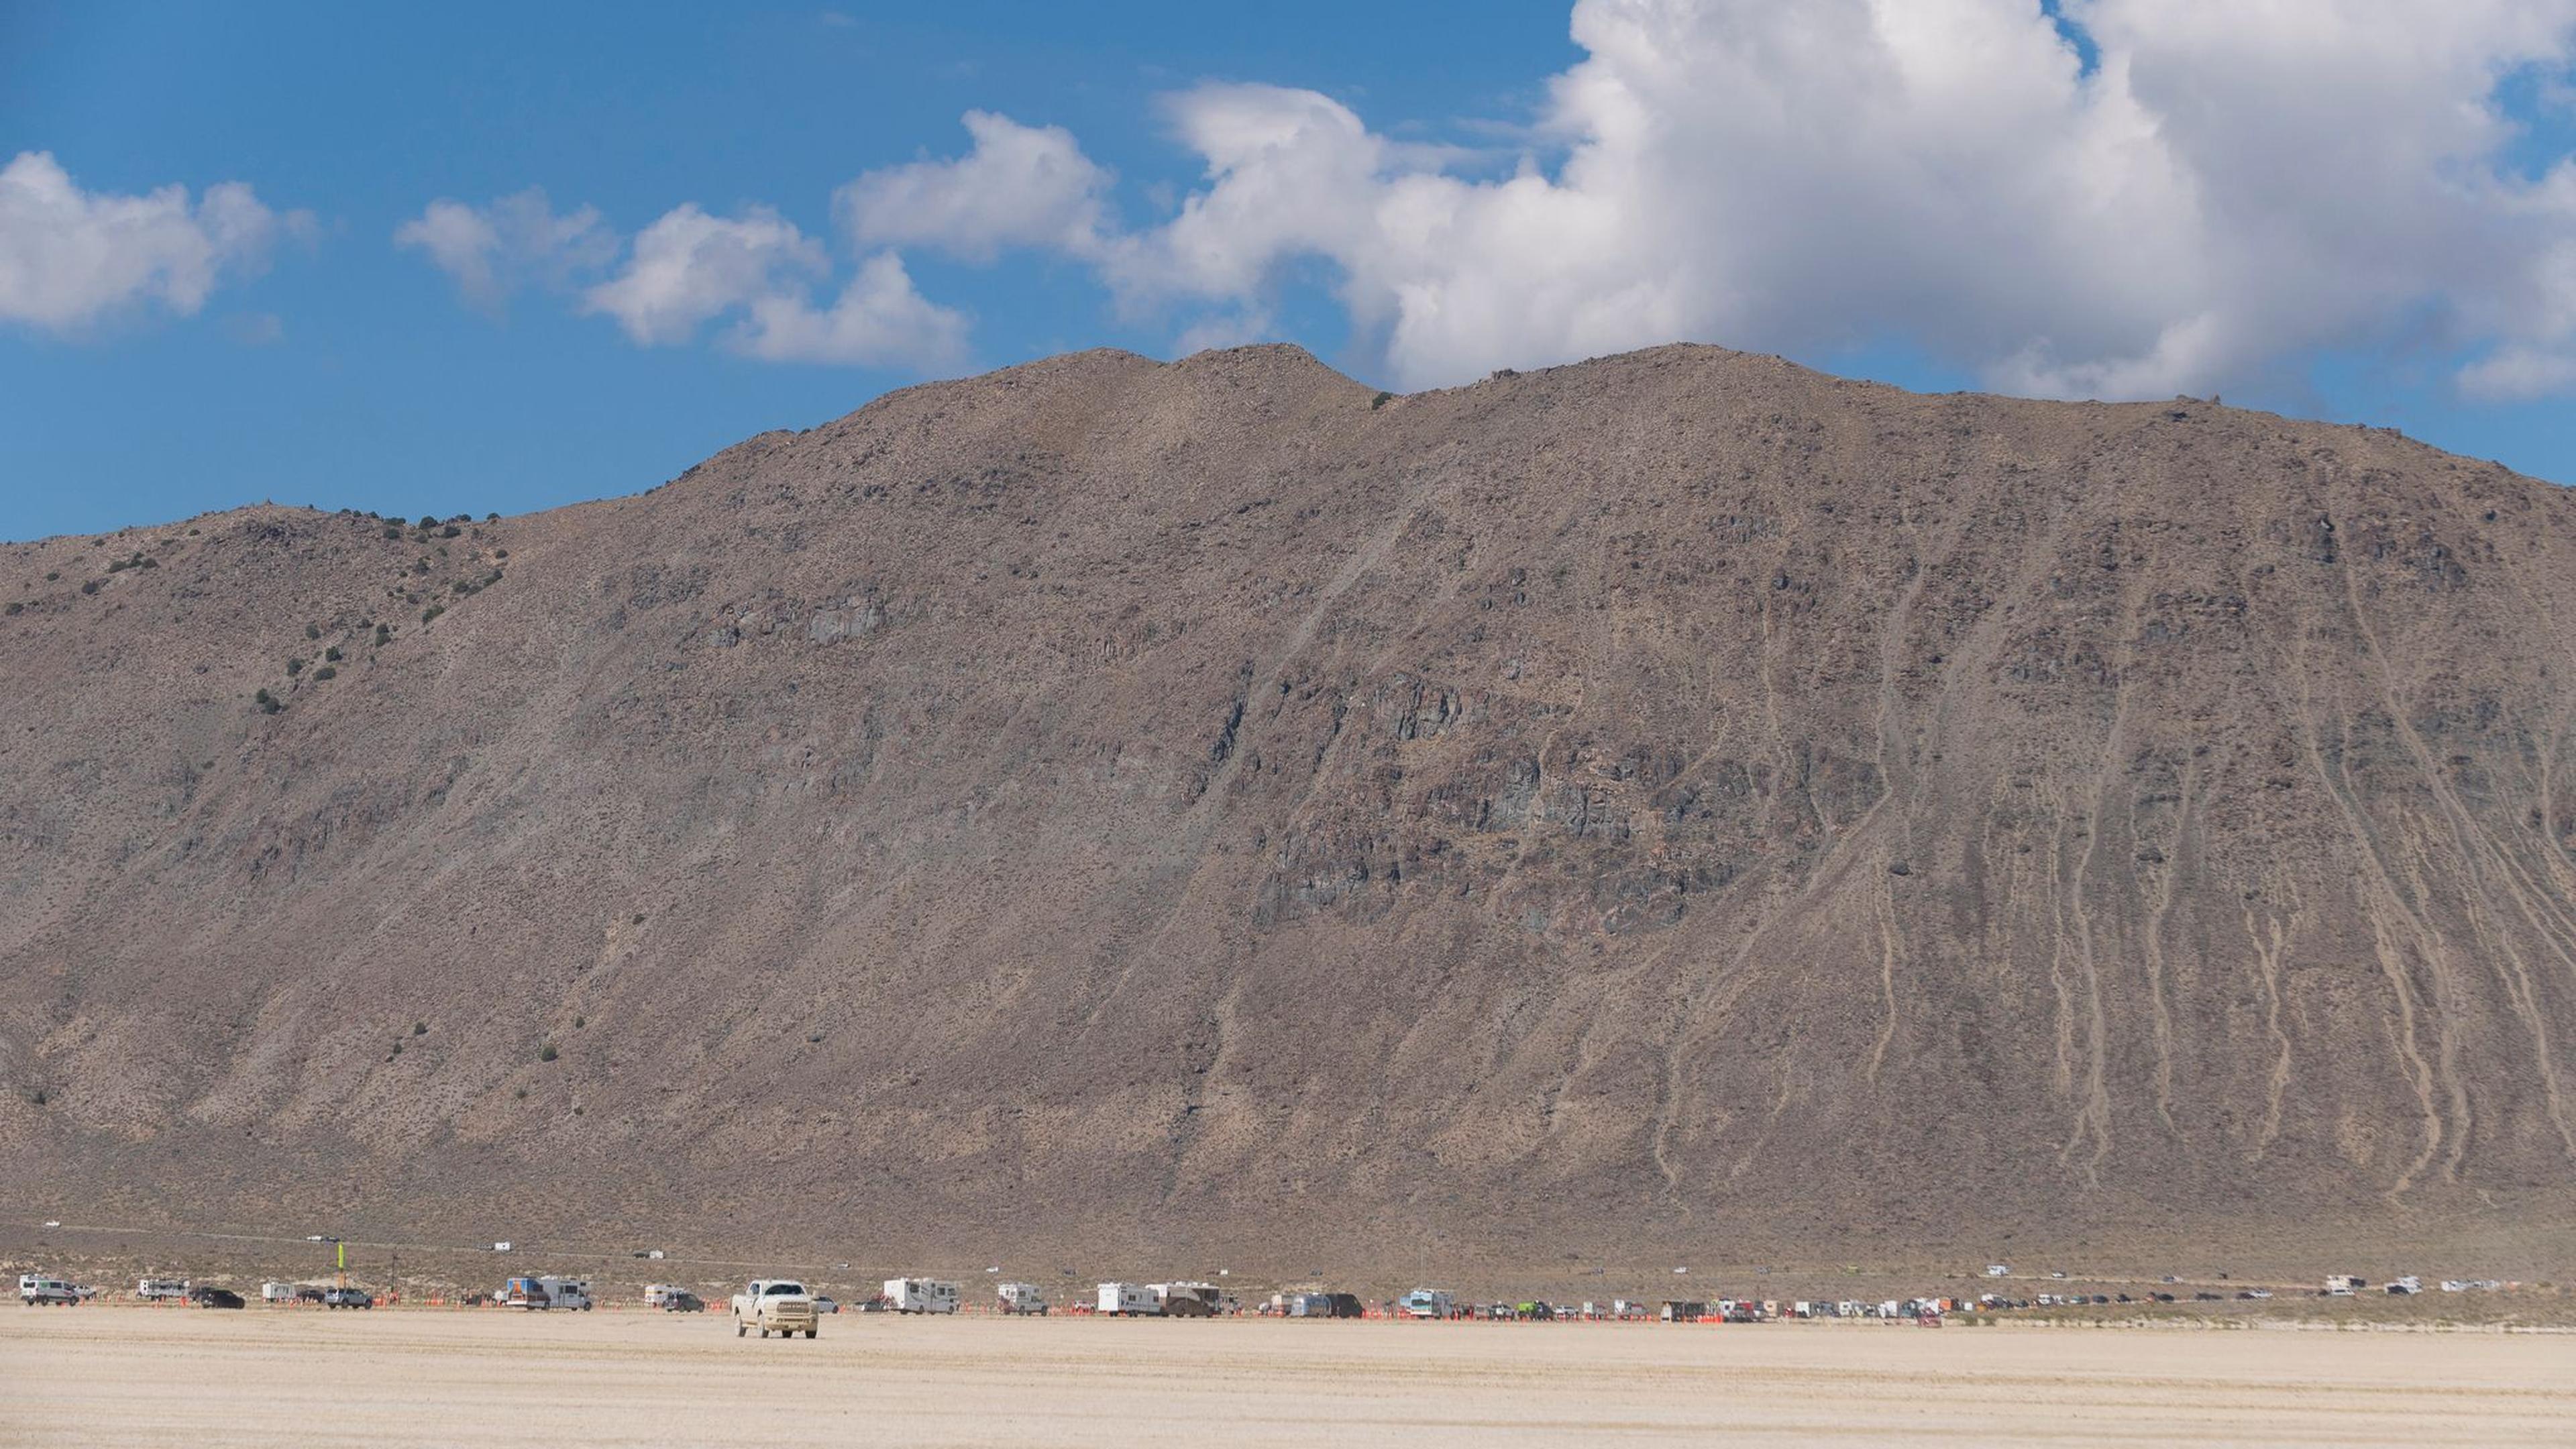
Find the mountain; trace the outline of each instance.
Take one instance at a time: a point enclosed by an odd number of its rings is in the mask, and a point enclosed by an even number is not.
[[[448,1239],[642,1236],[745,1248],[828,1243],[934,1260],[1334,1265],[1935,1256],[2176,1245],[2294,1266],[2386,1245],[2576,1270],[2576,497],[2373,429],[2306,423],[2194,401],[2107,406],[1911,394],[1722,350],[1675,346],[1401,398],[1372,392],[1289,347],[1155,361],[1096,351],[892,394],[819,429],[758,435],[642,495],[513,518],[412,524],[270,506],[0,552],[0,1206],[173,1226],[341,1224]]]

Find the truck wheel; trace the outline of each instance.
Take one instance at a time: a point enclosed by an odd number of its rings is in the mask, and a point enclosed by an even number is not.
[[[805,1331],[805,1337],[809,1340],[815,1339],[818,1335],[818,1329],[809,1329]]]
[[[737,1320],[736,1324],[738,1337],[744,1336],[747,1332],[747,1327],[741,1321]]]

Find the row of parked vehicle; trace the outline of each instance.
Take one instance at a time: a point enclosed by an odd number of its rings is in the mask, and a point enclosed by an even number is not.
[[[217,1309],[243,1309],[248,1302],[243,1295],[221,1285],[192,1283],[188,1279],[148,1278],[139,1279],[133,1295],[141,1301],[179,1303]],[[376,1297],[367,1289],[346,1285],[324,1285],[271,1282],[262,1286],[262,1300],[272,1303],[312,1303],[328,1308],[366,1309],[376,1305]],[[19,1276],[19,1296],[25,1306],[72,1306],[95,1299],[102,1294],[98,1287],[74,1284],[48,1274],[30,1273]]]

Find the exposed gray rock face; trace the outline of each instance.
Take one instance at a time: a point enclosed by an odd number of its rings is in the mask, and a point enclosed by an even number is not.
[[[2198,405],[2078,406],[1901,394],[1714,349],[1668,348],[1372,406],[1373,394],[1287,348],[1208,354],[1173,365],[1096,352],[893,395],[822,429],[757,437],[643,496],[389,541],[378,521],[269,509],[1,550],[0,877],[0,1198],[202,1223],[259,1223],[328,1202],[341,1222],[472,1239],[500,1212],[528,1238],[628,1231],[750,1246],[856,1241],[899,1254],[1052,1252],[1280,1267],[1666,1254],[2031,1253],[2178,1238],[2301,1269],[2367,1243],[2504,1243],[2537,1276],[2569,1272],[2576,1136],[2576,502],[2554,488],[2381,434]]]

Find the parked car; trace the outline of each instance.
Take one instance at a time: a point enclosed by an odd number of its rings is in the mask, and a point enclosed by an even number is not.
[[[243,1309],[246,1305],[245,1299],[239,1294],[227,1289],[211,1285],[197,1285],[191,1288],[187,1296],[189,1302],[201,1307],[224,1309]]]
[[[323,1291],[322,1302],[326,1308],[370,1309],[376,1305],[375,1296],[369,1291],[355,1287],[334,1287]]]
[[[813,1300],[817,1314],[836,1314],[842,1309],[837,1301],[825,1295],[816,1295]]]
[[[322,1304],[326,1302],[328,1290],[314,1285],[302,1285],[295,1288],[294,1301],[301,1303]]]
[[[673,1290],[663,1296],[658,1306],[665,1312],[695,1313],[706,1311],[706,1304],[698,1296],[685,1290]]]

